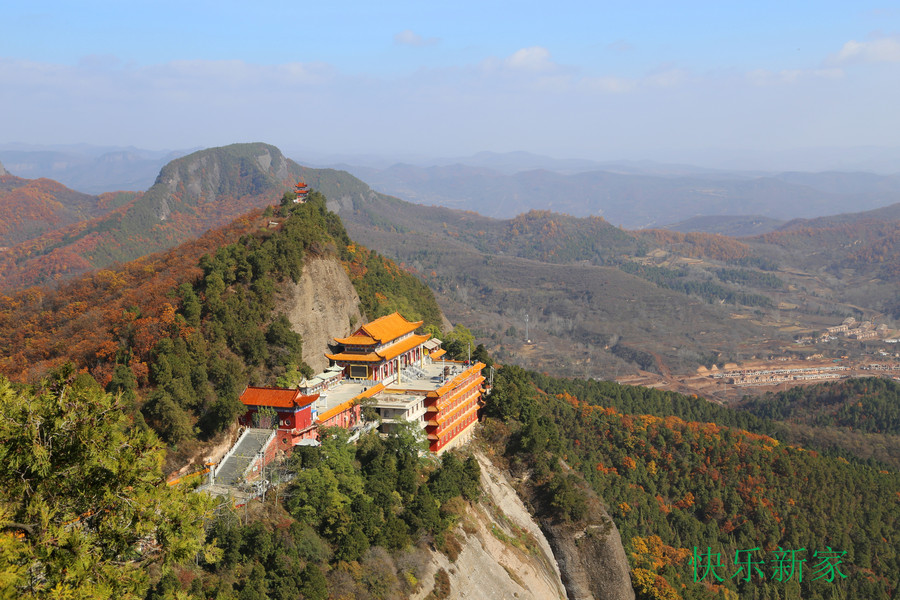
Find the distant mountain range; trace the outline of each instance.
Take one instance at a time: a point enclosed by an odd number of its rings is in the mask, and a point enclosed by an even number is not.
[[[160,152],[133,148],[78,146],[40,147],[8,144],[0,147],[0,162],[4,163],[11,174],[28,179],[47,178],[52,179],[80,192],[94,194],[119,190],[144,191],[152,185],[161,168],[169,162],[192,151],[189,150]]]
[[[471,210],[496,218],[510,218],[533,209],[546,210],[577,216],[602,215],[607,221],[628,229],[658,228],[685,221],[698,216],[759,216],[779,221],[801,218],[811,218],[855,210],[868,210],[900,202],[900,176],[857,173],[784,174],[763,176],[753,176],[741,173],[643,174],[600,170],[568,174],[539,169],[509,174],[486,168],[460,164],[447,166],[421,167],[399,163],[386,169],[348,169],[377,190],[416,203]],[[743,236],[761,231],[738,231]]]
[[[482,152],[469,156],[440,159],[410,158],[410,162],[391,164],[381,157],[363,156],[347,157],[343,163],[338,156],[311,162],[349,172],[379,191],[415,203],[476,211],[495,218],[511,218],[536,208],[577,216],[602,216],[609,222],[628,229],[665,228],[740,236],[756,235],[777,229],[783,222],[883,207],[900,201],[900,175],[880,175],[862,172],[795,172],[725,171],[682,164],[645,161],[595,161],[580,159],[558,159],[525,152]],[[148,190],[162,167],[189,151],[151,151],[134,148],[78,146],[42,146],[0,145],[0,159],[10,173],[23,178],[50,178],[82,193],[95,194],[116,190]]]

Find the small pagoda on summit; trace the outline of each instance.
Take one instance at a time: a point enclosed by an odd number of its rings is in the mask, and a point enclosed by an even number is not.
[[[294,193],[296,194],[296,198],[294,199],[294,203],[305,203],[310,190],[309,186],[305,182],[302,176],[296,185],[295,184]]]

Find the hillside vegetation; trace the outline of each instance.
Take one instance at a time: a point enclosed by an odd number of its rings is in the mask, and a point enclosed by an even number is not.
[[[328,197],[328,208],[341,216],[355,239],[418,275],[437,293],[450,319],[471,324],[481,342],[502,359],[573,375],[611,377],[649,372],[686,374],[699,367],[773,355],[815,354],[819,348],[797,349],[792,340],[815,334],[847,317],[899,319],[900,309],[895,292],[897,255],[896,221],[873,225],[870,219],[845,214],[837,220],[792,225],[777,233],[739,240],[719,235],[665,231],[625,231],[596,216],[578,218],[538,209],[503,222],[472,212],[412,204],[380,194],[344,171],[304,168],[284,158],[276,148],[262,144],[240,144],[197,152],[167,164],[152,189],[103,217],[54,231],[0,253],[0,284],[11,290],[33,283],[63,280],[93,267],[104,267],[177,244],[223,224],[252,207],[262,207],[301,177]],[[799,181],[787,180],[738,184],[756,193],[770,185],[814,186],[817,179]],[[836,357],[861,350],[843,339],[825,350]],[[550,199],[557,191],[536,187],[529,194],[535,199]],[[524,346],[525,315],[537,351]],[[363,301],[371,311],[374,294],[363,291]],[[877,214],[890,217],[888,208]]]
[[[631,564],[631,575],[638,598],[706,598],[721,597],[770,598],[796,596],[806,598],[892,598],[900,570],[900,556],[892,541],[900,524],[900,475],[784,444],[771,437],[736,427],[735,423],[761,424],[752,417],[719,407],[711,409],[705,400],[644,389],[557,379],[528,373],[515,367],[502,368],[487,411],[501,421],[486,429],[495,440],[507,436],[510,455],[530,462],[538,481],[548,477],[546,492],[557,510],[576,519],[584,508],[584,497],[540,461],[540,457],[562,457],[583,475],[607,503],[621,533]],[[803,573],[779,571],[778,550],[804,550],[795,556],[804,560]],[[841,575],[826,576],[822,557],[837,550]],[[712,569],[718,577],[694,566],[701,556],[718,557],[722,566]],[[748,550],[758,569],[740,569]],[[694,421],[691,416],[713,417],[709,420]]]
[[[873,377],[799,387],[776,393],[768,393],[761,397],[745,397],[740,408],[760,417],[823,427],[838,427],[870,433],[877,433],[900,436],[900,384],[893,380]]]
[[[136,194],[114,192],[93,196],[75,191],[49,179],[30,180],[0,173],[0,246],[8,247],[40,236],[45,233],[103,214],[130,201]]]
[[[852,315],[861,320],[875,318],[895,328],[900,304],[896,301],[897,222],[874,224],[845,215],[846,224],[816,229],[790,229],[753,238],[736,239],[720,235],[654,230],[624,231],[597,217],[579,218],[537,210],[503,222],[473,212],[415,205],[374,193],[359,193],[336,207],[354,237],[415,270],[436,291],[449,318],[470,324],[479,340],[501,359],[562,374],[611,378],[643,371],[687,374],[698,367],[759,357],[815,354],[858,355],[863,346],[844,339],[826,348],[797,348],[793,338],[814,335]],[[526,314],[531,338],[538,345],[531,349],[524,338]]]
[[[398,309],[408,317],[439,326],[442,317],[431,293],[423,284],[391,262],[350,242],[339,219],[325,208],[326,198],[314,191],[305,204],[292,204],[288,195],[277,212],[253,213],[225,228],[210,232],[195,242],[109,270],[97,271],[53,289],[32,288],[0,299],[0,346],[4,349],[0,372],[16,380],[33,382],[66,362],[88,371],[106,390],[123,394],[138,422],[145,420],[167,442],[174,445],[200,436],[206,439],[233,423],[241,406],[237,398],[248,382],[270,384],[289,370],[312,374],[301,358],[302,340],[291,328],[284,315],[273,313],[279,283],[299,278],[306,255],[332,255],[336,260],[343,259],[370,319]],[[278,219],[278,227],[267,227],[272,218]]]

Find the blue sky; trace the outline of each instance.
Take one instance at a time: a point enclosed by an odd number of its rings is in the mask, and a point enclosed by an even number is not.
[[[900,93],[900,5],[835,2],[423,2],[304,2],[110,1],[58,2],[6,0],[0,22],[0,142],[132,145],[155,149],[219,145],[240,141],[268,141],[291,151],[293,156],[362,153],[396,156],[452,156],[478,152],[523,150],[560,157],[656,159],[782,155],[814,149],[898,145]]]

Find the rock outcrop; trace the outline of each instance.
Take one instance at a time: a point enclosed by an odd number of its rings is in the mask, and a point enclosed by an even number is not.
[[[481,467],[483,497],[476,507],[469,509],[462,523],[453,533],[462,540],[462,549],[452,563],[444,554],[432,551],[432,558],[422,582],[428,582],[412,599],[422,600],[429,594],[434,574],[443,569],[449,576],[451,598],[482,600],[549,600],[566,598],[566,593],[549,544],[505,475],[481,454],[475,453]]]
[[[578,527],[565,524],[542,523],[543,529],[554,552],[570,600],[634,600],[635,596],[630,579],[629,568],[618,530],[603,509],[601,516],[607,521]]]
[[[293,329],[303,337],[303,359],[316,373],[323,370],[329,365],[324,353],[335,336],[343,336],[351,333],[351,329],[364,322],[359,307],[360,300],[347,274],[336,257],[317,257],[306,260],[301,278],[298,282],[287,285],[277,308],[286,314]]]
[[[8,172],[0,162],[0,176],[6,175],[10,174]]]
[[[586,483],[582,482],[581,486],[587,496],[587,516],[578,524],[547,518],[541,519],[540,524],[552,548],[570,600],[634,600],[635,596],[630,577],[630,569],[618,529],[608,513],[602,501]],[[568,466],[563,463],[564,469],[569,470]]]

